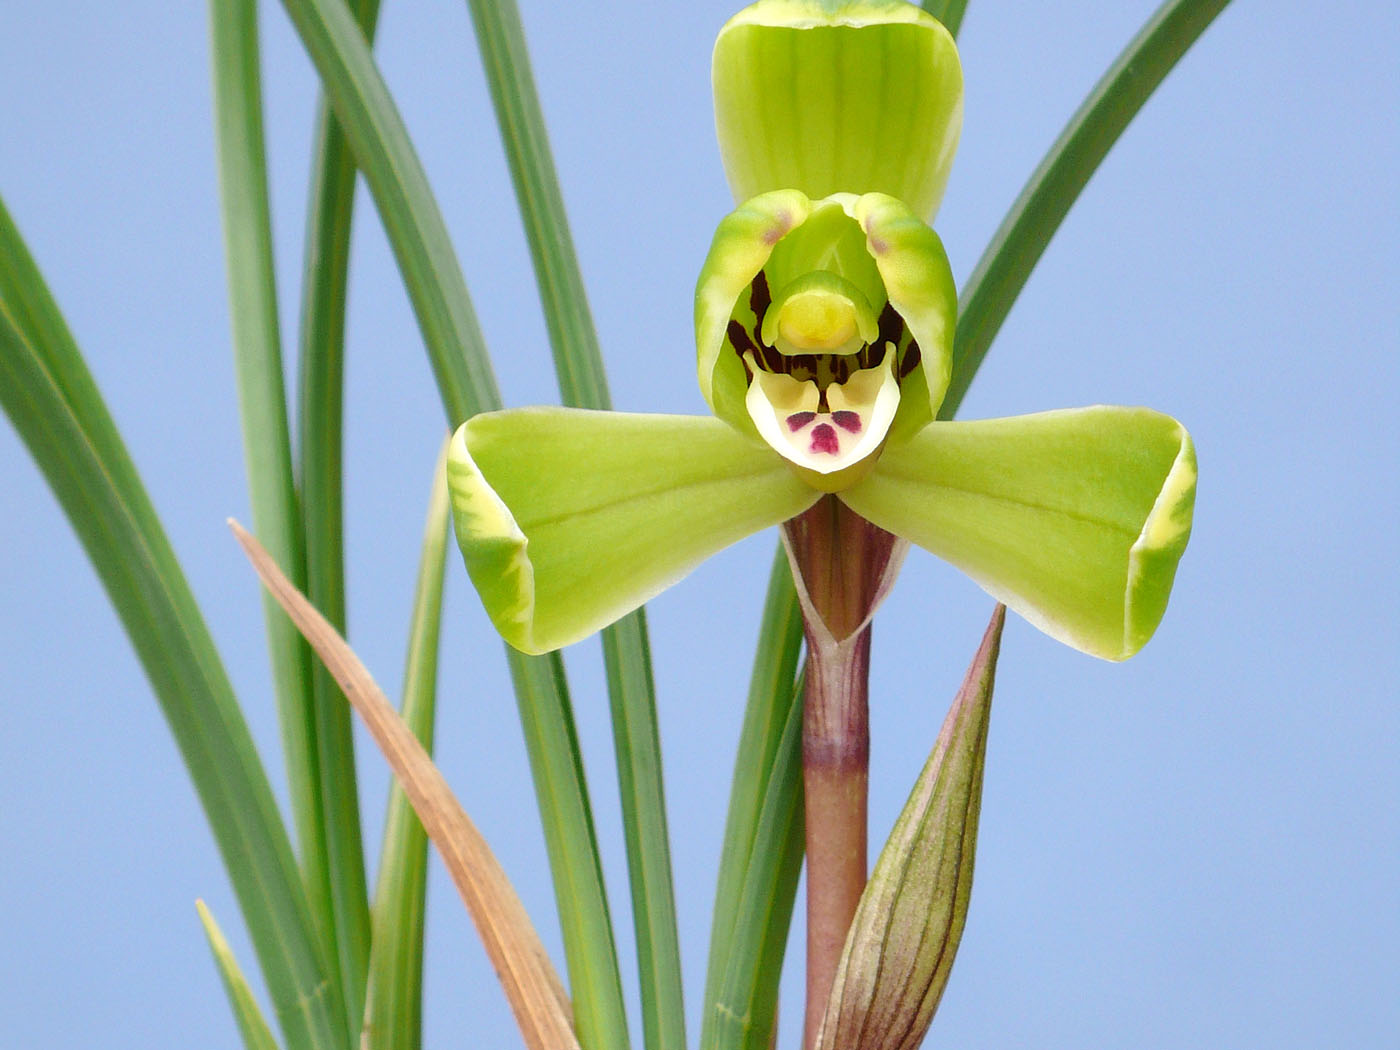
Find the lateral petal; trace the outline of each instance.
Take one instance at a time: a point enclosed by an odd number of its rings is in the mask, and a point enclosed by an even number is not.
[[[495,626],[510,644],[527,653],[543,653],[576,642],[625,615],[688,573],[705,558],[744,537],[802,512],[820,495],[796,478],[780,457],[711,417],[642,415],[555,408],[532,408],[480,414],[459,428],[451,443],[447,468],[458,540],[470,575]]]
[[[857,513],[958,566],[991,594],[1056,639],[1100,658],[1122,660],[1138,651],[1153,634],[1164,613],[1176,568],[1190,535],[1196,478],[1196,459],[1190,436],[1176,420],[1145,408],[1094,407],[975,422],[934,422],[904,443],[887,447],[874,473],[839,496]]]

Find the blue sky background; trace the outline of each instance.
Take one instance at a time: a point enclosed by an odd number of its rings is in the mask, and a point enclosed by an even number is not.
[[[963,408],[966,419],[1101,402],[1150,405],[1180,417],[1194,432],[1201,468],[1195,530],[1166,620],[1149,648],[1126,665],[1100,664],[1009,621],[991,730],[976,884],[964,943],[928,1047],[1381,1048],[1400,1042],[1400,626],[1397,465],[1400,18],[1392,4],[1237,3],[1227,10],[1147,106],[1090,184],[1017,302]],[[206,14],[202,4],[52,2],[0,6],[0,190],[67,314],[204,607],[280,793],[283,789],[257,589],[222,520],[249,517],[236,418],[212,140]],[[0,425],[0,1030],[8,1047],[235,1047],[239,1044],[192,905],[206,898],[250,969],[254,959],[201,811],[140,668],[72,533],[12,429]],[[690,326],[692,284],[715,223],[730,206],[714,143],[707,81],[710,46],[732,3],[638,4],[624,10],[523,1],[523,17],[618,408],[699,413]],[[444,425],[415,326],[368,197],[357,210],[348,371],[347,509],[351,639],[381,682],[397,688],[428,478]],[[556,401],[543,323],[464,3],[388,0],[377,50],[448,218],[509,405]],[[693,1036],[730,766],[773,534],[730,549],[650,605]],[[962,146],[937,224],[961,283],[1029,172],[1081,98],[1154,6],[1149,2],[1031,5],[972,1],[960,38],[968,91]],[[440,763],[497,850],[559,958],[549,881],[503,657],[458,563],[450,577],[440,704]],[[917,772],[992,606],[954,570],[915,550],[874,631],[872,839],[881,842]],[[264,4],[264,71],[285,341],[293,346],[315,78],[280,7]],[[520,1045],[456,894],[433,860],[425,1039],[428,1047]],[[594,640],[567,652],[629,992],[636,985],[600,654]],[[377,828],[387,782],[382,762],[362,738],[363,804]],[[796,1046],[801,987],[789,967],[782,1045]]]

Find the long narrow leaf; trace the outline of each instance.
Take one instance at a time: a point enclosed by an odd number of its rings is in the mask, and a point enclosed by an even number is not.
[[[565,992],[525,911],[503,870],[418,740],[396,713],[352,650],[321,615],[299,593],[252,536],[231,520],[231,528],[263,583],[292,618],[330,670],[376,740],[446,864],[473,919],[530,1050],[568,1050],[579,1045],[571,1031]]]
[[[956,413],[989,347],[1047,245],[1097,167],[1151,94],[1230,0],[1166,0],[1128,44],[1088,95],[1042,160],[998,228],[962,291],[955,341],[952,378],[938,416],[948,420]]]
[[[323,95],[318,106],[304,252],[298,376],[299,491],[305,547],[305,585],[308,596],[342,632],[346,629],[343,536],[343,404],[344,346],[349,262],[356,170],[354,160],[341,129]],[[323,666],[313,660],[309,669],[312,710],[319,752],[324,840],[330,845],[333,897],[338,903],[343,974],[348,1016],[356,1025],[362,1017],[371,944],[371,926],[365,882],[354,746],[349,709]],[[379,8],[378,0],[355,0],[354,15],[367,39],[372,40]]]
[[[751,977],[762,975],[754,952],[763,939],[786,941],[787,923],[768,931],[740,929],[745,897],[752,899],[752,886],[766,881],[752,863],[756,855],[771,858],[782,843],[759,837],[766,807],[770,830],[800,826],[801,794],[769,793],[775,769],[785,769],[796,759],[800,770],[800,737],[794,742],[783,735],[800,692],[794,685],[802,642],[802,615],[786,555],[780,547],[774,559],[735,764],[713,915],[702,1022],[701,1049],[712,1050],[731,1044],[736,1031],[728,1004],[736,999],[757,1005],[760,1010],[773,1006],[756,995],[754,987],[742,991],[728,975],[747,963]],[[785,815],[770,808],[783,801],[791,808]],[[779,920],[783,914],[775,907],[769,918]],[[799,861],[802,836],[798,831]]]
[[[89,555],[149,677],[203,805],[245,917],[289,1050],[335,1050],[345,1045],[347,1026],[338,988],[332,985],[293,853],[252,740],[202,616],[147,495],[88,370],[5,208],[0,202],[0,402],[44,474]]]
[[[422,333],[450,424],[456,425],[474,413],[500,407],[499,393],[462,273],[440,212],[402,120],[377,69],[364,36],[345,0],[282,0],[320,76],[327,97],[374,198]]]
[[[231,317],[242,430],[254,524],[276,555],[304,586],[304,539],[292,468],[290,437],[276,295],[262,117],[257,13],[255,0],[213,0],[210,5],[216,129]],[[313,703],[310,663],[304,644],[275,603],[263,598],[291,792],[308,892],[328,947],[328,958],[351,1019],[360,1016],[368,951],[368,916],[353,760],[334,755],[335,746],[348,747],[348,728],[337,734],[334,720],[319,719]]]
[[[421,1044],[422,983],[427,861],[427,836],[400,784],[391,787],[373,911],[373,940],[362,1046],[364,1050],[418,1050]],[[429,755],[433,746],[443,585],[450,520],[444,459],[440,456],[434,472],[415,595],[403,687],[401,718]]]
[[[374,197],[416,313],[450,423],[454,425],[475,412],[499,407],[500,400],[461,270],[421,166],[364,39],[343,0],[284,0]],[[553,872],[580,1037],[589,1050],[613,1050],[627,1045],[626,1025],[612,931],[582,764],[572,729],[573,720],[562,663],[558,655],[531,659],[508,649]]]
[[[683,1050],[685,1043],[684,1010],[678,932],[653,677],[644,610],[638,610],[602,632],[632,897],[645,1045],[652,1050]],[[551,343],[562,399],[566,405],[595,409],[611,408],[600,349],[570,233],[515,0],[469,0],[477,38],[526,233]]]
[[[277,1045],[237,961],[223,934],[203,900],[196,900],[196,907],[233,1011],[246,1050],[278,1050]]]
[[[772,1047],[777,1016],[777,993],[805,843],[802,771],[802,695],[805,678],[800,676],[793,688],[764,793],[750,859],[736,913],[734,937],[716,1001],[710,1006],[715,1050],[768,1050]]]
[[[924,0],[922,7],[925,11],[942,22],[955,38],[958,34],[967,4],[967,0]]]

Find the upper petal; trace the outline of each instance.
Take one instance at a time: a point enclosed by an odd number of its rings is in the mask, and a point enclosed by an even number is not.
[[[457,535],[470,575],[495,626],[510,644],[527,653],[542,653],[568,645],[612,623],[676,581],[710,555],[748,535],[800,513],[819,495],[794,477],[778,457],[712,417],[642,415],[555,408],[532,408],[480,414],[459,428],[451,443],[447,468]]]
[[[904,444],[890,443],[873,475],[839,496],[858,514],[957,565],[995,597],[1052,636],[1094,656],[1120,661],[1138,651],[1153,634],[1164,612],[1177,565],[1190,534],[1196,477],[1195,451],[1186,430],[1172,418],[1144,408],[1096,407],[966,423],[934,422]]]
[[[712,59],[717,133],[729,184],[737,202],[774,189],[795,188],[816,199],[833,193],[881,191],[906,201],[922,219],[931,219],[943,194],[961,127],[963,100],[962,74],[955,43],[941,23],[904,0],[853,2],[837,0],[761,0],[737,14],[721,29]]]

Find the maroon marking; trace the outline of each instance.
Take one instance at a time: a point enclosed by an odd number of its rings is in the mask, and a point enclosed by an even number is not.
[[[920,363],[921,355],[917,343],[911,341],[901,362],[898,377],[901,381],[909,375]]]
[[[811,431],[811,444],[808,452],[835,455],[839,453],[839,440],[835,430],[830,424],[823,423],[818,425]]]
[[[766,313],[771,304],[771,295],[765,274],[761,269],[755,276],[751,284],[750,307],[755,316],[755,323],[754,330],[756,335],[760,334]]]
[[[786,418],[786,422],[792,432],[796,432],[811,422],[816,416],[816,412],[806,411],[801,411],[790,415]]]
[[[861,420],[858,413],[846,410],[839,410],[832,414],[832,421],[838,426],[850,433],[854,434],[859,433],[862,428]]]
[[[891,304],[887,301],[878,319],[879,331],[877,342],[882,348],[886,342],[892,342],[897,346],[901,340],[904,328],[903,320]]]
[[[748,333],[738,321],[730,320],[727,327],[726,333],[735,350],[741,357],[746,352],[758,352]]]

